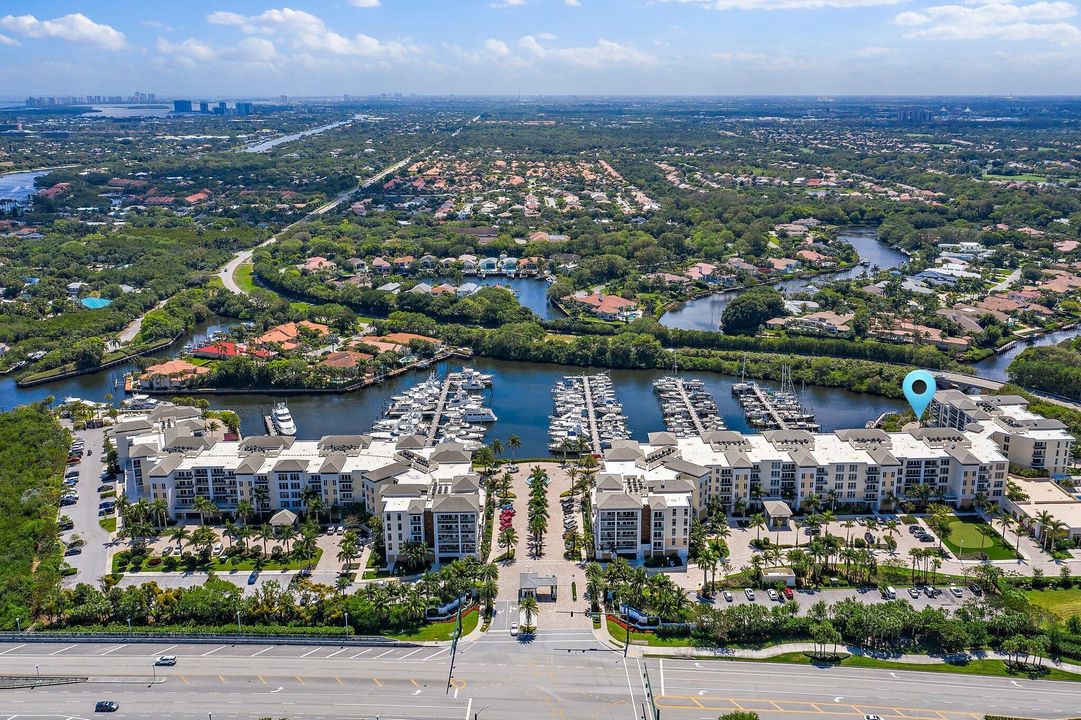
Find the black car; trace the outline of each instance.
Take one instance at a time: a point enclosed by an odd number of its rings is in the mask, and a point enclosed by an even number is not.
[[[968,588],[973,595],[978,597],[983,595],[983,590],[978,584],[973,583],[968,585]]]
[[[66,549],[63,556],[71,556],[78,555],[82,553],[82,546],[71,546]]]
[[[58,530],[65,531],[73,529],[74,525],[73,521],[69,521],[63,522],[58,522]]]
[[[119,707],[118,703],[114,701],[98,701],[95,706],[95,712],[114,712],[118,711]]]

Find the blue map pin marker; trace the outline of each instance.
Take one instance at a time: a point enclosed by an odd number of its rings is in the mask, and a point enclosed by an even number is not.
[[[907,374],[903,382],[903,391],[917,418],[920,419],[930,404],[937,389],[934,377],[928,372],[924,370],[915,370]]]

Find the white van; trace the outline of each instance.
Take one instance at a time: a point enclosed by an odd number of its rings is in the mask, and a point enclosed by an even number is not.
[[[894,587],[890,586],[883,591],[883,596],[887,599],[896,599],[897,595]]]

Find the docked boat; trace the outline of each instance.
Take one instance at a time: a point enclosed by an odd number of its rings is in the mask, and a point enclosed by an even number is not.
[[[282,402],[275,405],[271,415],[271,421],[277,433],[284,436],[295,436],[297,431],[294,421],[288,408],[286,403]]]

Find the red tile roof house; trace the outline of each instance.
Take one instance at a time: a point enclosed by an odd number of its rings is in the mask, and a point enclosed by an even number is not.
[[[311,272],[324,271],[322,270],[332,271],[336,269],[336,264],[324,257],[318,256],[314,256],[307,259],[305,263],[303,264],[302,269]]]
[[[218,359],[226,359],[239,356],[241,352],[240,346],[233,342],[219,341],[199,347],[192,351],[192,356],[197,358]]]
[[[373,355],[349,350],[328,353],[320,363],[324,366],[337,369],[352,369],[372,359]]]
[[[412,255],[395,258],[393,264],[395,270],[399,272],[405,272],[411,270],[415,261],[415,259]]]
[[[641,317],[641,313],[636,302],[614,295],[606,295],[602,293],[597,293],[592,295],[580,296],[568,296],[564,298],[567,302],[583,307],[597,317],[608,320],[618,320],[629,321]]]
[[[146,389],[175,389],[185,387],[193,380],[199,376],[210,372],[207,368],[194,365],[182,360],[173,360],[149,367],[141,374],[138,380],[140,387]]]
[[[784,272],[793,270],[799,266],[799,261],[787,258],[775,258],[771,257],[766,259],[768,264],[773,270]]]
[[[388,273],[392,268],[391,264],[382,257],[377,257],[372,260],[371,267],[372,271],[378,273]]]
[[[717,266],[709,263],[699,262],[689,268],[686,272],[686,276],[692,280],[697,281],[704,281],[709,282],[714,278],[717,270]]]

